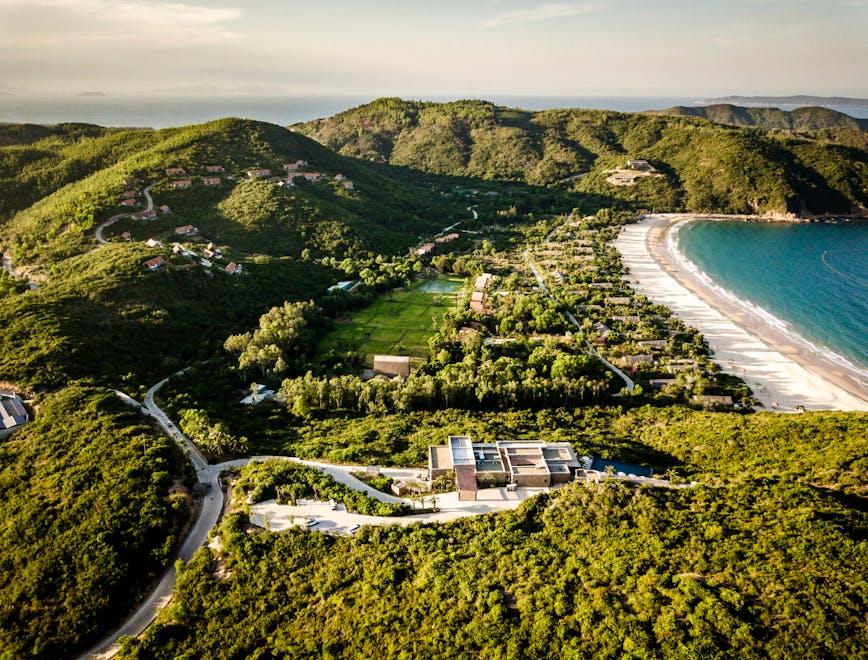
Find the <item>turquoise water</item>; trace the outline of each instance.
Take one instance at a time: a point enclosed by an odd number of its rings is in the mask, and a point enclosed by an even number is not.
[[[827,355],[835,354],[844,358],[863,374],[868,367],[868,222],[854,222],[798,224],[715,221],[698,221],[682,226],[677,235],[679,250],[716,284],[770,314],[766,319],[809,341]]]
[[[439,278],[427,281],[419,287],[420,291],[431,293],[453,293],[459,289],[464,282],[460,280],[453,280],[442,278]]]

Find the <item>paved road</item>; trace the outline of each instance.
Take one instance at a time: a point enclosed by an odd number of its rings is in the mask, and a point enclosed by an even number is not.
[[[197,518],[184,541],[177,557],[187,562],[205,542],[211,530],[217,524],[223,507],[224,497],[219,481],[222,465],[209,465],[195,446],[175,425],[154,401],[154,395],[169,379],[165,379],[147,391],[144,404],[140,404],[126,394],[118,392],[118,396],[131,405],[139,406],[144,413],[154,418],[168,436],[178,443],[193,465],[200,482],[209,484],[208,491],[204,498]],[[118,639],[123,636],[135,636],[142,633],[171,598],[176,576],[174,562],[150,595],[117,630],[83,654],[80,658],[111,658],[119,651]]]
[[[95,236],[98,243],[105,244],[108,242],[103,235],[104,230],[122,218],[130,216],[132,212],[123,212],[113,216],[98,226],[95,230]],[[143,193],[146,199],[146,208],[142,210],[153,210],[154,206],[153,200],[150,194],[150,185],[143,190]]]
[[[634,391],[635,383],[624,372],[604,358],[597,349],[589,344],[587,347],[589,352],[598,359],[609,369],[624,381],[627,391],[630,392]],[[554,295],[548,289],[540,272],[530,257],[530,253],[526,251],[524,256],[536,280],[538,287],[542,293],[556,302],[558,302]],[[566,311],[564,313],[569,322],[578,329],[582,327],[572,312]],[[548,240],[552,233],[545,239]]]

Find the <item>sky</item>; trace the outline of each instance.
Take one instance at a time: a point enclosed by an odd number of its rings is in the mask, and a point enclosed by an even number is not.
[[[418,96],[423,95],[685,96],[810,94],[867,97],[868,89],[868,0],[478,0],[167,0],[0,0],[0,95],[73,95],[94,91],[113,96],[148,94],[336,95],[341,94]]]

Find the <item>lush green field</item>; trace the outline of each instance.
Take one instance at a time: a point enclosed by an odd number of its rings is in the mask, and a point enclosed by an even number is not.
[[[355,312],[340,322],[336,330],[323,340],[320,347],[320,354],[333,350],[343,352],[351,350],[363,353],[370,357],[375,354],[397,354],[420,358],[426,357],[428,350],[427,339],[433,334],[434,322],[440,320],[446,312],[455,308],[457,293],[438,293],[429,290],[433,281],[449,288],[449,282],[457,289],[464,283],[463,279],[442,277],[418,282],[409,287],[395,290],[378,298],[371,306]]]

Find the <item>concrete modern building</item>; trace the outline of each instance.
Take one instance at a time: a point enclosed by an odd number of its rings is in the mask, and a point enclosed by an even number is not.
[[[439,477],[454,473],[460,501],[476,499],[476,489],[503,486],[509,484],[521,487],[547,487],[557,483],[564,483],[573,479],[576,471],[582,465],[569,443],[556,443],[501,441],[494,443],[473,443],[469,436],[449,436],[446,445],[429,447],[429,478],[432,482]]]

